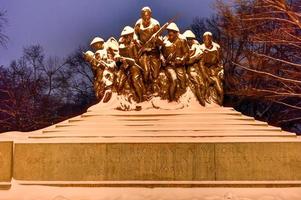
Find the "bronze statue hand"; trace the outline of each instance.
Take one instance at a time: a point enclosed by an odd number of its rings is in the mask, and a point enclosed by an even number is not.
[[[179,65],[183,64],[183,58],[177,57],[175,59],[175,64]]]
[[[161,64],[164,68],[166,65],[166,60],[162,54],[160,54],[160,58]]]
[[[137,45],[138,49],[141,49],[142,48],[142,44],[140,40],[136,39],[137,40],[133,40],[136,45]]]

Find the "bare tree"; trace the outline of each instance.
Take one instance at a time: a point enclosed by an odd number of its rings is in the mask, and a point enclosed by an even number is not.
[[[72,83],[70,84],[73,91],[76,95],[77,102],[78,101],[82,101],[86,99],[88,102],[84,102],[84,103],[88,103],[90,101],[95,101],[94,91],[93,86],[93,74],[90,66],[83,58],[82,53],[84,49],[84,47],[79,47],[76,51],[69,56],[66,61],[69,66],[68,71],[69,74],[74,74],[70,80]]]
[[[301,6],[301,2],[296,0],[287,1],[281,0],[236,0],[232,2],[225,2],[218,0],[216,4],[217,13],[219,17],[218,26],[223,35],[221,41],[227,61],[225,63],[227,94],[234,95],[243,98],[256,99],[257,101],[264,102],[265,108],[260,109],[260,111],[256,108],[260,115],[273,116],[272,120],[275,124],[284,125],[290,122],[300,122],[301,104],[301,70],[300,72],[301,62],[300,52],[301,48],[301,17],[300,12]]]
[[[33,103],[31,92],[33,87],[31,76],[31,70],[23,64],[25,63],[23,59],[12,62],[10,66],[10,70],[2,68],[1,73],[0,91],[2,95],[1,96],[1,125],[8,130],[13,127],[20,130],[23,130],[24,126],[34,126],[34,122],[35,120],[34,116]]]
[[[28,63],[33,69],[34,80],[37,80],[38,76],[37,78],[38,69],[39,70],[43,68],[44,55],[44,51],[43,48],[39,45],[32,45],[28,47],[26,47],[23,49],[24,55],[24,57]]]
[[[190,29],[193,31],[196,36],[197,40],[200,42],[202,42],[203,38],[203,34],[207,31],[209,31],[214,34],[215,41],[216,39],[219,43],[221,40],[222,34],[219,26],[218,25],[219,16],[215,15],[212,15],[212,16],[208,18],[200,17],[195,17],[193,20],[192,24],[190,25]]]
[[[38,129],[66,119],[82,112],[90,105],[95,102],[94,92],[92,86],[92,75],[90,67],[83,59],[81,54],[81,50],[78,50],[66,59],[57,57],[48,57],[44,55],[43,48],[39,45],[34,45],[24,48],[23,56],[21,56],[18,60],[12,61],[8,67],[0,67],[0,131],[16,130],[27,131]]]

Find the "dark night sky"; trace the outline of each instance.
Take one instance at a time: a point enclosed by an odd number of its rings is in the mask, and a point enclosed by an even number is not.
[[[169,19],[178,14],[181,15],[176,22],[182,31],[188,27],[195,16],[210,16],[213,12],[212,6],[213,0],[129,0],[59,0],[0,0],[0,9],[7,11],[8,24],[4,32],[9,36],[9,41],[6,48],[0,48],[0,64],[8,65],[11,60],[20,57],[23,47],[33,44],[40,44],[44,47],[46,55],[57,56],[65,56],[74,50],[80,45],[84,45],[96,36],[100,36],[106,39],[110,36],[118,36],[125,25],[133,25],[139,17],[140,13],[140,9],[144,6],[150,6],[153,11],[153,16],[163,24]]]

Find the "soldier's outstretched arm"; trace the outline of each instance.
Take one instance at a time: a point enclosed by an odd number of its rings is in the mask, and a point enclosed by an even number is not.
[[[202,51],[198,48],[197,47],[194,51],[194,53],[190,58],[189,62],[192,63],[193,63],[201,59],[202,55]]]
[[[156,45],[160,47],[164,46],[163,45],[163,37],[161,36],[159,36],[156,41]]]
[[[131,66],[135,65],[136,62],[135,61],[133,58],[125,57],[120,57],[119,59],[123,62],[124,62],[129,65]]]

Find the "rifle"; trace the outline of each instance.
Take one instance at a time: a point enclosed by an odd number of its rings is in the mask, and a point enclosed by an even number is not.
[[[89,62],[91,63],[95,63],[97,66],[100,65],[104,68],[107,68],[108,67],[106,62],[105,62],[102,60],[98,60],[95,58],[91,57]],[[87,54],[83,52],[84,57],[89,57],[88,56]],[[86,58],[84,59],[88,60]]]
[[[169,54],[168,56],[164,61],[164,65],[168,64],[169,63],[174,59],[176,54],[174,53],[176,52]]]
[[[161,35],[164,30],[166,30],[167,27],[179,17],[177,16],[175,16],[175,17],[171,19],[167,22],[156,32],[151,36],[149,40],[145,42],[145,45],[144,43],[138,53],[139,58],[142,54],[147,48],[150,44],[152,44],[153,41],[156,37],[157,39],[159,35]]]
[[[143,71],[144,71],[140,65],[138,65],[134,59],[127,57],[120,56],[119,59],[124,60],[127,64],[131,66],[135,66],[142,70]]]

